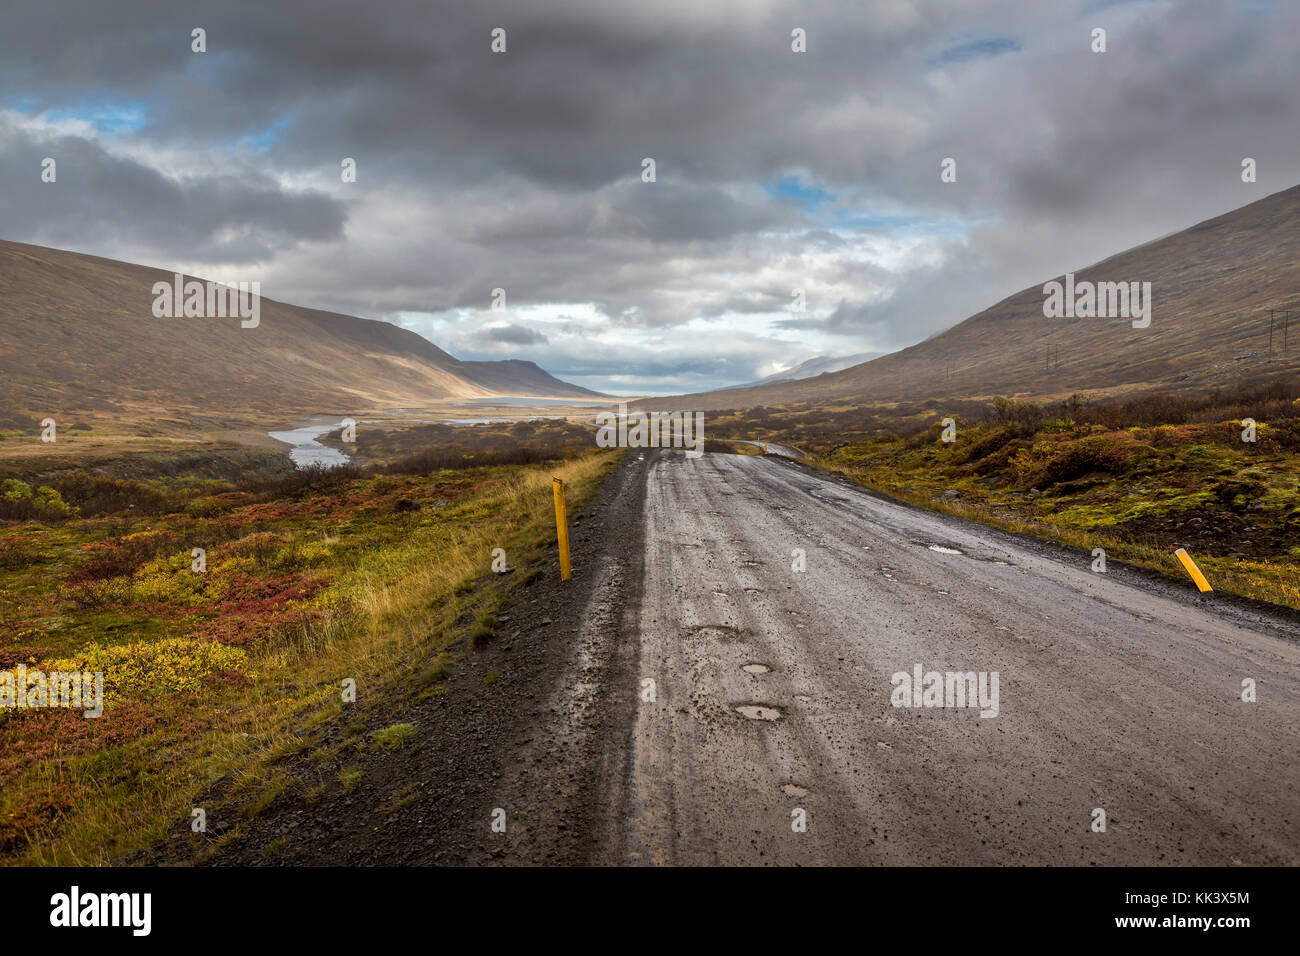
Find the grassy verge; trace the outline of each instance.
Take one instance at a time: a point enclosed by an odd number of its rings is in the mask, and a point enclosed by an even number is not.
[[[571,504],[583,501],[613,465],[618,453],[604,452],[544,465],[507,465],[410,475],[350,474],[248,489],[206,488],[177,509],[139,519],[126,507],[116,514],[0,524],[0,587],[7,599],[0,614],[0,671],[14,667],[104,670],[107,708],[96,720],[68,710],[0,710],[0,860],[24,865],[103,865],[153,845],[190,814],[197,795],[223,788],[254,815],[272,804],[287,784],[276,765],[287,755],[313,752],[324,724],[340,718],[348,707],[366,707],[415,673],[429,694],[454,663],[453,642],[488,640],[505,586],[490,573],[494,548],[504,548],[509,564],[554,540],[551,475],[565,479]],[[394,729],[378,743],[361,739],[359,745],[386,746],[402,736]],[[355,682],[356,704],[343,702],[344,681]],[[203,549],[203,570],[195,570],[197,548]]]
[[[1173,551],[1186,546],[1217,590],[1300,609],[1300,459],[1291,446],[1293,435],[1260,423],[1253,443],[1244,441],[1241,421],[1124,428],[1054,419],[957,424],[954,442],[943,441],[941,425],[905,437],[885,434],[828,449],[809,462],[845,475],[870,488],[917,505],[1090,551],[1102,547],[1108,557],[1185,578]]]

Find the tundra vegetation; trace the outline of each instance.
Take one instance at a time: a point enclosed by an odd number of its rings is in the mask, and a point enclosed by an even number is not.
[[[1218,590],[1300,609],[1300,383],[1272,383],[1198,395],[1151,393],[1094,402],[1077,395],[1047,404],[999,397],[987,402],[919,402],[906,405],[758,408],[713,419],[714,434],[786,442],[812,453],[811,463],[841,473],[866,486],[912,503],[1084,549],[1104,548],[1108,558],[1154,569],[1186,579],[1173,551],[1185,546]],[[955,419],[956,441],[942,442],[943,418]],[[1244,418],[1255,421],[1254,442],[1243,441]]]
[[[101,670],[105,676],[106,713],[94,720],[65,709],[0,710],[0,862],[48,865],[101,865],[130,858],[182,830],[188,834],[191,809],[214,794],[243,807],[222,839],[238,839],[240,823],[284,798],[289,759],[318,749],[326,727],[348,725],[336,749],[398,748],[420,730],[391,717],[392,704],[414,693],[435,694],[457,660],[491,637],[493,612],[511,590],[525,585],[555,560],[551,476],[566,480],[571,503],[582,502],[620,454],[558,443],[529,443],[526,427],[498,429],[496,445],[426,452],[402,445],[384,465],[295,472],[242,460],[232,469],[142,467],[139,462],[78,469],[64,458],[55,472],[20,474],[21,462],[8,462],[0,499],[0,669]],[[506,548],[514,574],[491,574],[492,550]],[[345,773],[324,786],[345,791],[357,783]],[[343,681],[355,680],[356,703],[343,702]]]

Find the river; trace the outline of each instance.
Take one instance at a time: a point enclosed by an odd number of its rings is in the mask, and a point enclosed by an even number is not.
[[[289,454],[292,461],[300,468],[307,468],[315,465],[330,468],[345,464],[350,460],[346,454],[339,450],[323,444],[316,440],[319,436],[342,427],[342,422],[306,425],[290,430],[267,432],[271,438],[290,445]]]
[[[290,446],[288,452],[291,459],[300,469],[315,465],[330,468],[345,464],[352,459],[340,450],[323,444],[315,439],[324,434],[343,427],[343,422],[320,421],[288,430],[270,431],[267,435]],[[459,427],[503,421],[515,421],[524,418],[519,413],[471,418],[420,418],[360,419],[357,424],[378,423],[428,424],[440,423]],[[487,400],[476,400],[465,404],[483,407],[544,409],[549,405],[561,405],[567,407],[582,407],[609,404],[583,401],[569,402],[506,398]],[[527,417],[531,419],[563,419],[570,416],[562,414],[535,414]],[[393,409],[399,413],[406,409]]]

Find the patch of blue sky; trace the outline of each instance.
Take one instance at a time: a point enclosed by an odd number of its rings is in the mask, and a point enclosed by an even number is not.
[[[3,102],[6,108],[25,114],[30,115],[37,112],[38,102],[32,95],[24,93],[8,93],[3,97]]]
[[[806,183],[800,176],[784,176],[775,182],[760,184],[769,196],[775,199],[790,202],[807,210],[814,210],[826,203],[834,200],[835,196],[818,183]]]
[[[932,216],[900,211],[887,212],[874,209],[869,206],[856,206],[842,205],[837,207],[820,209],[813,218],[821,228],[840,235],[861,232],[877,232],[920,237],[943,238],[963,238],[979,223],[971,220],[955,217],[936,218]]]
[[[293,122],[291,116],[284,116],[272,123],[264,129],[252,134],[242,137],[238,141],[238,145],[246,145],[256,152],[261,152],[267,150],[279,140],[287,130],[291,128]]]
[[[934,60],[936,64],[944,65],[994,57],[1022,50],[1020,43],[1011,37],[995,36],[962,41],[951,45],[942,50]]]
[[[45,114],[45,118],[52,122],[76,120],[88,123],[100,132],[116,135],[135,133],[149,125],[149,105],[147,101],[139,100],[115,99],[104,96],[92,96],[84,98],[72,105],[49,109]]]
[[[798,175],[789,175],[771,183],[761,183],[768,196],[776,200],[794,204],[810,215],[811,220],[821,227],[836,232],[875,231],[895,231],[942,238],[963,237],[970,231],[971,223],[956,219],[938,220],[915,214],[879,212],[868,208],[850,206],[837,200],[837,196],[821,183],[812,182]]]
[[[884,230],[913,229],[927,224],[927,220],[922,217],[914,215],[876,213],[864,210],[837,209],[833,212],[827,225],[844,230]]]
[[[1106,9],[1124,6],[1131,7],[1152,6],[1156,5],[1165,6],[1177,0],[1093,0],[1080,10],[1079,17],[1086,17]]]

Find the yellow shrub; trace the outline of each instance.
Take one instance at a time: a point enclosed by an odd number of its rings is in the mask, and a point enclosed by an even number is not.
[[[107,702],[114,703],[127,699],[149,698],[200,691],[207,677],[223,671],[243,671],[248,659],[245,650],[218,643],[182,638],[171,638],[152,643],[139,642],[105,647],[95,643],[87,645],[71,657],[46,660],[41,666],[44,671],[102,672],[104,676],[104,693]]]
[[[285,548],[275,561],[278,566],[293,567],[312,567],[329,563],[335,555],[334,547],[322,541],[312,541],[299,544],[292,548]]]
[[[135,600],[142,602],[156,601],[176,605],[196,605],[206,600],[205,575],[192,571],[191,554],[187,551],[172,556],[159,558],[145,564],[137,573],[132,586]]]
[[[79,607],[86,608],[98,608],[118,604],[131,603],[134,593],[131,580],[122,576],[103,580],[94,580],[74,585],[65,585],[60,590],[61,595]]]

